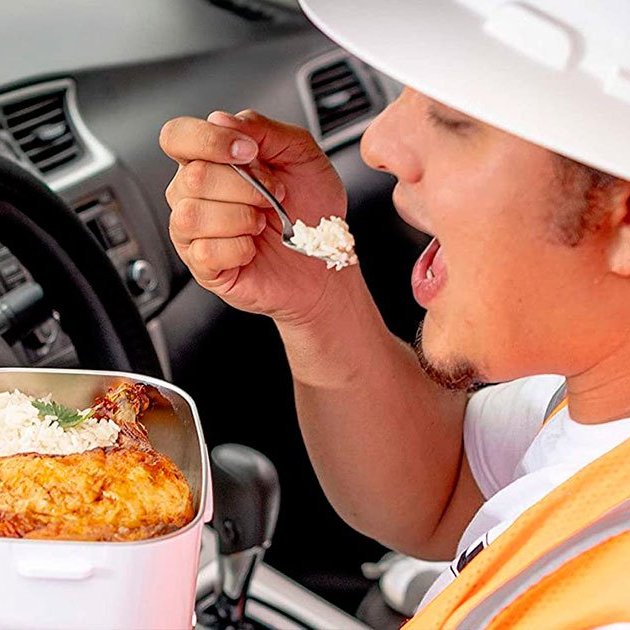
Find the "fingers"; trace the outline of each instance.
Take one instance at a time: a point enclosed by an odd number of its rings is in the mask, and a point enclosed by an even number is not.
[[[253,236],[260,234],[266,225],[265,213],[249,205],[187,198],[181,200],[174,208],[171,216],[169,228],[172,240],[179,254],[199,283],[209,288],[225,282],[225,271],[235,269],[249,264],[257,253]]]
[[[167,122],[162,128],[159,140],[164,152],[183,166],[194,159],[224,164],[231,163],[249,163],[256,157],[281,167],[285,165],[295,167],[309,162],[326,161],[325,156],[308,131],[300,127],[269,119],[253,110],[246,110],[235,115],[217,111],[211,113],[206,121],[189,117],[180,117]]]
[[[175,208],[181,199],[191,198],[230,202],[263,207],[270,207],[269,203],[260,193],[228,166],[195,160],[179,168],[178,172],[166,191],[166,197],[171,208]],[[281,182],[267,172],[256,168],[251,168],[253,174],[280,200],[284,198],[286,191]]]
[[[252,261],[256,254],[256,248],[252,236],[241,236],[233,238],[223,238],[201,239],[194,240],[185,251],[180,254],[199,283],[207,283],[216,280],[224,271],[244,267]]]
[[[205,121],[189,117],[180,117],[167,122],[162,128],[159,139],[160,145],[166,154],[181,164],[186,164],[193,160],[201,160],[220,163],[249,163],[255,158],[258,151],[257,143],[245,134],[229,128],[217,126]]]
[[[266,226],[266,218],[264,213],[250,205],[230,203],[191,198],[185,198],[177,203],[171,214],[169,227],[172,240],[176,245],[185,246],[190,245],[195,239],[220,238],[227,238],[260,234]]]
[[[330,179],[331,164],[308,132],[298,127],[271,120],[248,109],[235,116],[221,112],[212,112],[207,121],[191,118],[177,118],[165,124],[160,135],[160,144],[165,153],[179,163],[178,171],[166,191],[167,200],[172,210],[169,230],[177,251],[199,283],[221,294],[239,278],[239,270],[252,262],[265,238],[258,238],[268,222],[275,230],[276,215],[266,216],[262,209],[270,206],[259,192],[229,167],[233,163],[247,163],[250,171],[282,202],[287,192],[279,178],[293,178],[306,188],[304,195],[312,195],[312,187]]]
[[[279,166],[288,166],[295,167],[307,163],[317,161],[327,161],[325,155],[307,130],[301,127],[270,119],[251,109],[247,109],[234,115],[219,111],[212,112],[208,117],[208,121],[218,127],[226,128],[244,134],[254,140],[258,146],[258,159],[271,162]]]

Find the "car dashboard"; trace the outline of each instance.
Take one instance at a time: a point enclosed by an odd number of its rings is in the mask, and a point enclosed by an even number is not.
[[[427,238],[402,223],[391,206],[392,177],[369,170],[359,159],[358,140],[372,118],[396,96],[400,86],[345,53],[311,26],[302,13],[288,5],[252,0],[143,0],[106,2],[65,0],[51,4],[42,0],[26,0],[13,6],[1,28],[0,47],[4,61],[0,70],[0,153],[41,178],[76,212],[93,236],[93,246],[105,249],[147,324],[166,377],[187,390],[199,403],[208,444],[239,440],[263,451],[278,465],[285,500],[269,561],[324,595],[334,596],[331,575],[357,577],[359,561],[376,558],[382,548],[349,530],[327,504],[312,473],[296,424],[289,371],[278,336],[268,319],[237,312],[195,284],[174,250],[168,238],[169,209],[163,194],[177,167],[158,148],[158,134],[165,121],[180,115],[206,117],[210,111],[254,108],[268,116],[309,128],[339,172],[349,192],[349,218],[366,282],[390,329],[406,340],[412,339],[422,312],[410,296],[409,277],[414,260]],[[33,331],[8,341],[24,365],[36,367],[75,367],[79,363],[58,314],[53,311]],[[4,247],[0,251],[0,290],[3,294],[32,280],[28,270]],[[290,541],[298,528],[309,542],[298,555]],[[240,394],[234,375],[249,388],[246,401]]]

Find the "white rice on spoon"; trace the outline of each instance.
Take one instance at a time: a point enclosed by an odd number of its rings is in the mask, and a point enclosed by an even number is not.
[[[311,227],[304,224],[301,220],[297,220],[293,227],[294,235],[290,240],[296,246],[304,250],[307,255],[326,260],[327,269],[334,268],[338,271],[345,267],[356,264],[358,260],[354,250],[355,240],[349,230],[348,224],[341,218],[337,216],[332,216],[328,219],[322,218],[317,227]]]

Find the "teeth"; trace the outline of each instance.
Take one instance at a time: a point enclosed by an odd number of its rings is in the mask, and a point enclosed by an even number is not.
[[[426,278],[430,280],[434,278],[435,276],[431,268],[429,267],[426,272]]]

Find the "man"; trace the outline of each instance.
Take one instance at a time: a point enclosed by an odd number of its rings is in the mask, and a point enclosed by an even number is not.
[[[521,553],[526,553],[514,576],[533,558],[546,559],[546,541],[560,548],[588,519],[588,509],[574,514],[565,489],[603,496],[590,474],[605,455],[615,456],[630,436],[630,336],[626,321],[630,306],[630,163],[626,139],[630,119],[629,42],[630,5],[612,0],[578,7],[569,0],[525,2],[454,0],[362,0],[361,5],[330,0],[304,0],[308,14],[332,38],[409,87],[374,121],[362,140],[362,155],[369,165],[396,175],[395,206],[407,223],[436,237],[415,265],[411,280],[413,294],[428,311],[414,351],[387,332],[356,266],[335,273],[280,246],[278,222],[259,195],[225,164],[247,163],[298,217],[314,226],[322,215],[345,215],[346,195],[331,165],[305,131],[246,111],[236,116],[214,111],[207,120],[179,119],[166,123],[161,136],[162,148],[181,165],[166,194],[172,208],[171,233],[174,245],[198,282],[237,308],[271,316],[279,328],[292,370],[301,429],[322,486],[337,511],[351,526],[395,549],[426,559],[456,559],[424,598],[418,627],[443,627],[478,611],[470,608],[477,592]],[[630,621],[628,607],[601,605],[604,617],[577,611],[581,623]],[[615,502],[592,513],[593,520],[630,496],[617,482]],[[566,382],[567,399],[549,407],[553,395]],[[469,395],[476,383],[506,382]],[[536,553],[526,550],[535,533],[541,538]],[[520,542],[504,557],[510,540]],[[488,579],[472,579],[487,569]]]

